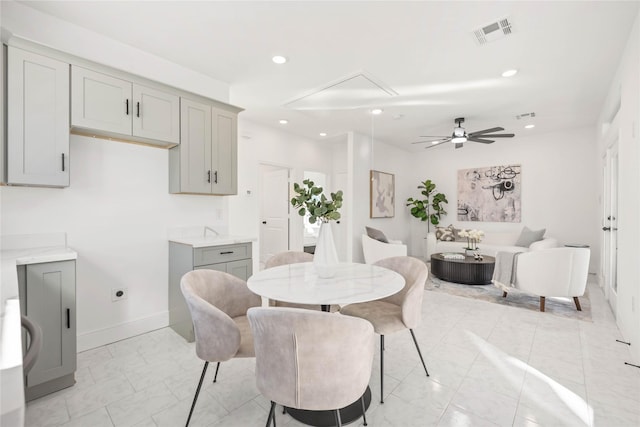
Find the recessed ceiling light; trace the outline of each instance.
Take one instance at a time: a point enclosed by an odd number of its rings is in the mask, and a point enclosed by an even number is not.
[[[535,125],[533,124],[529,124],[524,126],[526,129],[530,129],[535,127]]]
[[[288,120],[284,119],[282,119],[278,121],[280,122],[278,123],[283,124],[288,124]]]
[[[376,115],[378,115],[382,113],[383,111],[383,109],[377,108],[371,110],[371,114]]]
[[[283,56],[277,55],[272,57],[272,61],[277,64],[283,64],[287,62],[287,58]]]
[[[516,69],[509,69],[511,70],[504,71],[502,74],[503,77],[511,77],[517,74],[518,70]]]
[[[327,135],[327,133],[323,132],[322,132],[318,134],[322,137],[328,136]]]

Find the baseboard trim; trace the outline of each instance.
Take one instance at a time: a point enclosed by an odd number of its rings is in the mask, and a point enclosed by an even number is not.
[[[106,328],[85,333],[77,336],[77,352],[81,352],[135,336],[158,329],[169,326],[169,312],[165,311],[147,317],[134,320]]]

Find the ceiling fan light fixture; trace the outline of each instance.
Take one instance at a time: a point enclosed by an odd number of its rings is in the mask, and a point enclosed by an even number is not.
[[[467,139],[466,135],[460,136],[456,136],[455,133],[452,137],[451,142],[454,143],[463,143],[467,141]]]

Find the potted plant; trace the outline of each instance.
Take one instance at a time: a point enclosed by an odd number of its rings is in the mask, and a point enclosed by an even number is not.
[[[343,197],[343,192],[330,193],[330,200],[324,195],[322,187],[316,187],[313,181],[306,179],[302,184],[294,183],[294,191],[297,195],[291,199],[291,205],[298,210],[298,214],[301,216],[309,215],[309,222],[313,224],[320,220],[321,224],[314,256],[314,266],[319,277],[325,278],[332,277],[335,272],[335,267],[338,263],[338,259],[329,222],[333,220],[338,220],[341,216],[338,210],[342,207]]]
[[[410,206],[410,211],[411,215],[423,221],[427,221],[427,235],[424,239],[423,248],[427,261],[432,251],[435,247],[435,235],[430,232],[430,224],[437,226],[439,223],[442,215],[446,215],[446,211],[443,205],[449,202],[443,193],[436,193],[436,184],[430,180],[426,180],[417,187],[421,191],[421,195],[425,198],[420,199],[408,198],[405,206]]]
[[[440,223],[441,216],[447,213],[445,210],[443,205],[448,203],[446,196],[442,193],[435,193],[436,185],[430,180],[424,180],[417,188],[422,190],[421,193],[424,197],[424,199],[420,199],[408,198],[406,205],[411,207],[410,211],[411,215],[423,221],[429,221],[428,226],[428,233],[430,230],[430,224],[436,226]]]

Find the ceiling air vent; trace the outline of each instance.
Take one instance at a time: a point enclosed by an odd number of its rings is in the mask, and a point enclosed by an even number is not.
[[[483,45],[489,42],[491,42],[512,34],[513,32],[513,26],[507,17],[491,23],[473,31],[478,45]]]
[[[523,119],[532,118],[536,117],[536,113],[534,112],[530,112],[532,113],[527,113],[516,115],[516,119],[520,120]]]

